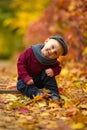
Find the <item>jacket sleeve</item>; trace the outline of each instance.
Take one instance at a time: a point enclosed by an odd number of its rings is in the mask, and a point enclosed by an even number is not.
[[[56,64],[51,67],[51,68],[53,71],[54,72],[54,76],[55,76],[59,74],[60,74],[62,68],[59,61],[56,63]]]
[[[19,56],[17,64],[18,78],[18,79],[22,79],[26,84],[27,82],[28,81],[31,79],[32,79],[32,78],[27,71],[27,62],[29,59],[30,55],[29,50],[24,51],[20,56]]]

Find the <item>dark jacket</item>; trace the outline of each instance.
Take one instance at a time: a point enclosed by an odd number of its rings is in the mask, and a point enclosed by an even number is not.
[[[61,69],[61,67],[59,61],[57,61],[57,63],[53,65],[44,65],[39,62],[36,58],[33,52],[32,48],[29,48],[26,50],[19,56],[17,64],[18,78],[18,80],[21,79],[26,83],[31,79],[32,79],[32,77],[38,74],[43,70],[48,68],[52,68],[53,72],[54,72],[54,76],[58,75],[60,73]]]

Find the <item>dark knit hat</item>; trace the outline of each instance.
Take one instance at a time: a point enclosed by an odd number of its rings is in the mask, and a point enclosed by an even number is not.
[[[62,46],[64,48],[64,52],[63,55],[66,55],[68,53],[68,49],[67,45],[62,36],[52,36],[48,38],[50,39],[54,39],[58,41]]]

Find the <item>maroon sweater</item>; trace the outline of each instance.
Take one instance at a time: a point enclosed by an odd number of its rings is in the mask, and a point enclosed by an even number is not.
[[[17,65],[18,75],[18,80],[21,79],[26,83],[31,79],[32,79],[32,77],[38,74],[43,70],[49,68],[51,68],[53,70],[54,74],[54,76],[58,75],[60,73],[61,69],[60,63],[58,62],[54,65],[44,65],[39,62],[36,58],[32,50],[32,48],[29,48],[26,50],[19,56]]]

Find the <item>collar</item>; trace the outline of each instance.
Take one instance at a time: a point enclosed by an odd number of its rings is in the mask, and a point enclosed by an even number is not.
[[[51,59],[45,56],[41,53],[41,49],[45,46],[42,44],[36,44],[38,45],[34,45],[31,47],[37,60],[42,64],[45,65],[52,65],[57,63],[57,59]]]

